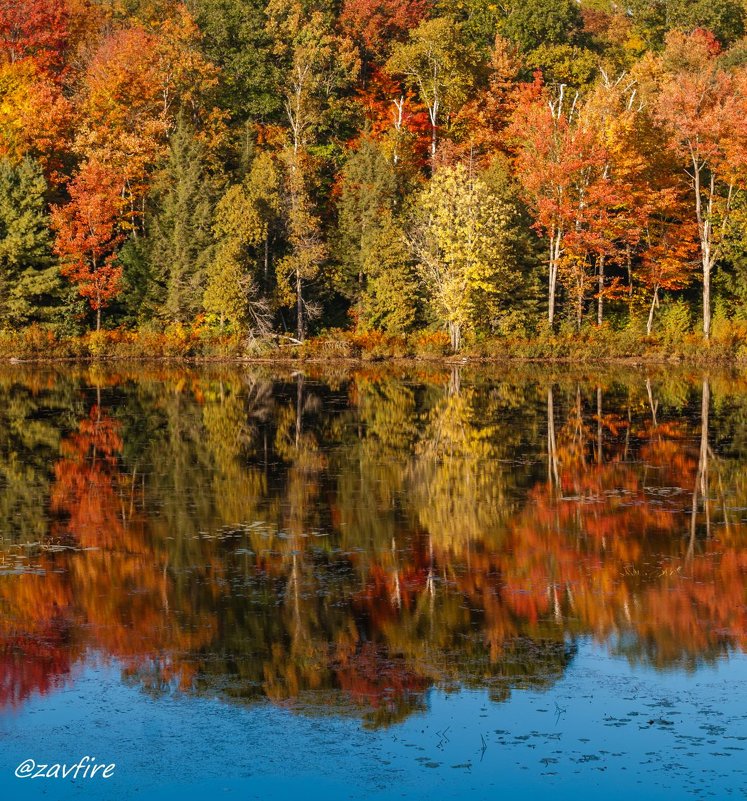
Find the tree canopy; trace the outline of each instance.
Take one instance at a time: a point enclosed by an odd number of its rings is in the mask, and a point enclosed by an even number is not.
[[[659,308],[682,303],[708,340],[716,317],[735,322],[747,317],[747,160],[747,90],[746,5],[738,0],[632,0],[624,6],[604,0],[508,0],[496,3],[411,0],[292,0],[130,0],[114,4],[88,0],[0,0],[0,302],[6,324],[37,323],[59,332],[98,327],[161,329],[179,325],[240,338],[275,331],[299,340],[330,328],[408,335],[448,333],[453,349],[506,336],[512,319],[526,337],[605,325],[655,338]],[[497,287],[510,274],[512,294]]]

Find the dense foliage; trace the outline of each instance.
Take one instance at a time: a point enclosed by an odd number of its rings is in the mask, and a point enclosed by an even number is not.
[[[185,326],[245,343],[273,333],[300,339],[331,329],[399,336],[444,332],[454,350],[606,328],[646,342],[695,331],[704,339],[747,339],[747,5],[743,0],[506,0],[491,5],[481,0],[268,0],[0,0],[0,324],[11,332],[30,325],[55,338],[114,328],[151,335]]]

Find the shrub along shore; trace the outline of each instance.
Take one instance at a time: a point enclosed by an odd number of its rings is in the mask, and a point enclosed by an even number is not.
[[[735,322],[716,319],[710,341],[704,341],[701,333],[688,330],[667,329],[655,335],[648,335],[633,327],[617,330],[607,325],[549,332],[546,328],[533,334],[487,338],[466,343],[457,355],[453,353],[448,333],[436,330],[407,335],[386,334],[378,331],[359,332],[337,329],[329,330],[301,342],[289,335],[269,335],[253,338],[235,334],[218,335],[213,331],[177,325],[162,332],[120,329],[93,331],[80,336],[60,337],[48,329],[33,327],[14,332],[0,332],[0,360],[26,361],[91,360],[143,360],[248,361],[417,360],[504,361],[508,360],[593,362],[598,361],[626,361],[660,363],[675,362],[698,364],[747,364],[747,322]]]

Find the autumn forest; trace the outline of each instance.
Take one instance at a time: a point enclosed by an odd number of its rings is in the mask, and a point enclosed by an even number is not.
[[[288,346],[295,355],[400,355],[430,353],[564,355],[585,347],[593,356],[680,352],[742,358],[747,330],[747,4],[733,0],[320,0],[0,0],[0,352],[4,355],[259,355]]]

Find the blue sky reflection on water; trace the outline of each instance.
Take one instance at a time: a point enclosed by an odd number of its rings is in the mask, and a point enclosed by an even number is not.
[[[348,799],[493,798],[614,799],[739,798],[747,794],[747,696],[747,658],[740,653],[691,673],[631,668],[626,661],[608,656],[605,649],[585,639],[565,676],[547,691],[514,690],[507,701],[491,701],[485,691],[428,691],[426,710],[386,729],[366,730],[355,717],[305,714],[266,704],[241,706],[214,699],[170,695],[155,697],[122,683],[117,666],[86,667],[71,685],[4,715],[0,723],[3,798],[181,799],[224,798],[259,799]],[[72,762],[84,754],[118,764],[112,781],[10,780],[15,765],[30,756],[41,762]]]

